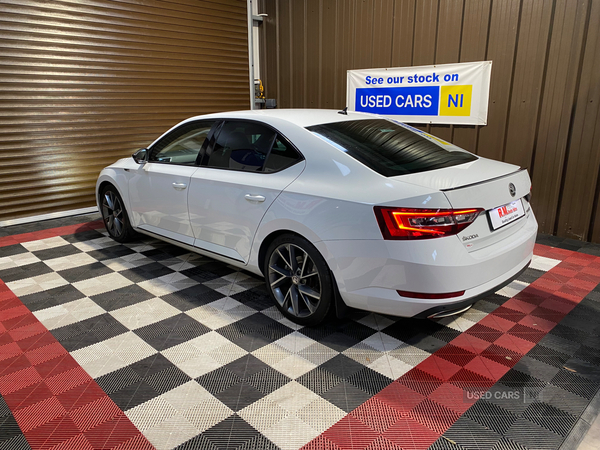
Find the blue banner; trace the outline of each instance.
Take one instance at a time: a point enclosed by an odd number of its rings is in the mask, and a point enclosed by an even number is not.
[[[417,86],[415,87],[396,87],[374,88],[360,88],[356,89],[355,107],[356,111],[380,114],[385,115],[404,115],[437,116],[439,111],[440,86]]]

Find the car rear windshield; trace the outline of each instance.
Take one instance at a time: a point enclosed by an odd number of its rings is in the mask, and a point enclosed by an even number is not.
[[[477,159],[474,155],[443,143],[437,144],[434,137],[429,135],[425,136],[416,131],[412,131],[394,122],[383,119],[368,119],[324,124],[307,127],[307,129],[345,153],[382,175],[389,177],[426,171],[453,166],[473,161]]]

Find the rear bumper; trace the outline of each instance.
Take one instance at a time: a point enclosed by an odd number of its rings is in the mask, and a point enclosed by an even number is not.
[[[520,276],[529,266],[531,262],[531,259],[525,266],[512,276],[495,286],[482,293],[476,295],[465,300],[460,301],[457,303],[447,303],[430,308],[414,316],[416,318],[427,318],[434,315],[444,313],[449,313],[453,311],[459,311],[472,305],[479,300],[487,297],[491,295],[504,287]]]
[[[517,277],[528,265],[532,258],[538,223],[531,212],[516,232],[501,241],[479,250],[468,252],[457,236],[419,241],[390,241],[380,240],[358,241],[328,241],[316,243],[317,247],[325,257],[335,276],[342,299],[348,306],[380,313],[406,317],[427,316],[443,309],[458,309],[462,305],[466,306],[494,292]],[[445,299],[420,299],[400,296],[396,290],[424,293],[444,293],[465,291],[462,296]]]

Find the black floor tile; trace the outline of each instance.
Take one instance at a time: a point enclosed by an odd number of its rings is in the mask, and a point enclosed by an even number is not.
[[[103,229],[99,230],[90,230],[79,232],[69,235],[61,236],[64,240],[72,244],[80,242],[84,242],[105,237],[101,232]]]
[[[135,251],[123,245],[119,245],[116,241],[115,244],[107,247],[96,250],[92,250],[87,252],[86,253],[98,261],[102,261],[109,260],[129,255],[136,253]]]
[[[159,394],[163,394],[190,381],[192,377],[190,377],[178,368],[174,366],[172,366],[154,374],[146,377],[143,379]]]
[[[290,378],[270,367],[267,367],[251,375],[245,377],[245,381],[250,385],[262,393],[268,395],[290,382]]]
[[[566,437],[575,424],[576,420],[576,417],[568,413],[543,402],[534,402],[523,412],[523,417],[541,426],[547,430],[551,431],[561,436]]]
[[[67,351],[72,352],[81,348],[106,340],[124,333],[128,332],[129,330],[109,314],[104,314],[88,319],[63,327],[52,330],[53,336],[64,346]]]
[[[211,446],[218,450],[241,450],[246,448],[250,449],[249,445],[259,445],[256,449],[260,448],[271,449],[277,448],[271,446],[266,439],[259,439],[261,434],[236,414],[235,414],[206,431],[202,435],[202,446],[187,448],[211,448]],[[266,447],[259,447],[264,444]]]
[[[109,291],[101,294],[96,295],[89,297],[97,304],[107,311],[112,311],[154,298],[155,296],[144,289],[136,285],[125,286],[125,287]]]
[[[0,445],[4,442],[8,441],[22,434],[22,432],[17,423],[14,417],[10,414],[0,418]]]
[[[342,381],[321,394],[321,397],[333,404],[347,413],[349,413],[368,400],[371,396],[370,394],[357,387],[350,383],[345,381]]]
[[[211,331],[209,328],[185,314],[182,313],[163,320],[134,330],[135,334],[159,351],[161,351],[189,340],[203,335]]]
[[[264,397],[265,395],[257,389],[249,384],[245,380],[240,383],[232,386],[224,390],[213,395],[224,404],[232,410],[236,412],[241,410]]]
[[[45,261],[52,259],[64,257],[79,253],[82,253],[82,251],[73,245],[68,244],[46,249],[31,252],[31,253],[40,259],[40,260]]]
[[[543,382],[548,382],[558,373],[560,369],[556,367],[537,360],[526,355],[519,360],[513,367],[513,369],[531,376]]]
[[[225,295],[208,287],[201,284],[199,284],[173,293],[161,296],[161,299],[173,306],[181,311],[188,311],[197,307],[205,305],[222,298],[226,296]]]
[[[7,257],[16,255],[26,253],[29,251],[20,244],[13,244],[15,245],[3,246],[5,247],[0,247],[0,257]]]
[[[68,285],[62,286],[32,294],[24,295],[19,298],[32,312],[66,303],[84,298],[86,296],[70,284]]]
[[[143,380],[139,380],[117,391],[110,394],[109,396],[115,403],[118,407],[124,411],[131,409],[139,405],[160,395],[153,387]]]
[[[570,392],[585,398],[591,400],[597,392],[599,387],[597,383],[591,381],[581,376],[571,372],[565,369],[561,369],[550,382],[552,384]]]
[[[194,380],[197,382],[209,392],[213,395],[215,395],[243,382],[243,378],[225,367],[220,367],[220,368],[198,377]]]
[[[154,262],[137,267],[121,271],[119,273],[131,281],[137,283],[157,278],[171,274],[176,272],[174,270],[157,262]]]
[[[472,407],[468,409],[464,416],[485,427],[492,430],[501,435],[505,434],[507,431],[517,419],[517,415],[493,403],[486,400],[478,400]]]
[[[365,366],[364,368],[356,372],[352,375],[346,378],[347,381],[354,386],[371,395],[375,395],[388,386],[393,380]]]
[[[22,266],[0,270],[0,279],[5,283],[7,283],[27,278],[31,278],[42,275],[54,272],[52,269],[42,262],[37,262],[35,263],[29,264]]]
[[[70,283],[74,283],[80,281],[94,278],[113,273],[115,272],[101,262],[94,262],[94,263],[63,270],[57,272],[59,275]]]
[[[507,432],[505,437],[520,444],[528,449],[545,450],[557,450],[563,440],[563,437],[536,424],[524,418],[519,418]]]
[[[20,434],[10,439],[5,441],[0,441],[0,450],[32,450],[24,435]]]
[[[243,304],[256,310],[261,311],[270,307],[274,306],[274,302],[267,293],[266,290],[263,286],[259,286],[239,293],[233,294],[231,297]]]
[[[465,416],[461,416],[442,436],[454,442],[463,449],[468,450],[482,450],[492,448],[502,437],[500,434],[476,422]]]

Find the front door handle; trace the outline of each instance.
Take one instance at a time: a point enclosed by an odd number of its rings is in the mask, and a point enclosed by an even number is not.
[[[174,188],[174,189],[179,190],[183,190],[187,188],[187,184],[183,183],[174,183],[172,184]]]
[[[264,202],[266,198],[264,196],[260,195],[258,195],[247,194],[243,197],[248,201],[251,202]]]

